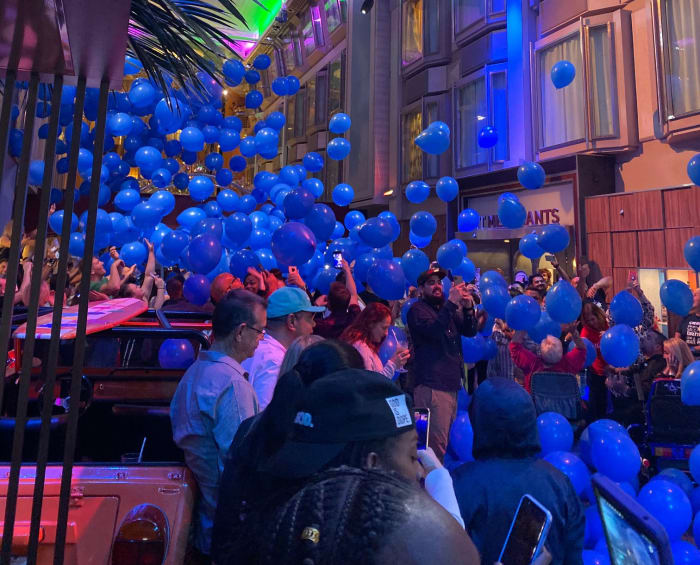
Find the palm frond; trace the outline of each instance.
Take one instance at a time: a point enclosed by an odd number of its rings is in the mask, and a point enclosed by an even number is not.
[[[205,87],[197,76],[198,72],[204,70],[221,84],[222,78],[219,68],[223,58],[239,57],[233,49],[236,43],[222,30],[237,24],[249,27],[241,11],[237,8],[235,0],[219,0],[221,7],[216,7],[202,0],[132,0],[129,30],[128,52],[140,60],[148,76],[159,84],[164,93],[168,93],[168,79],[175,79],[188,94],[206,97]],[[259,0],[243,0],[250,1],[264,8]]]

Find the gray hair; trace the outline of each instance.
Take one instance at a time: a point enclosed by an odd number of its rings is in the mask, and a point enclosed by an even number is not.
[[[559,362],[563,355],[563,347],[561,341],[557,338],[553,336],[548,336],[542,340],[540,348],[540,356],[546,365],[553,365]]]
[[[231,291],[220,301],[215,305],[212,321],[212,327],[213,333],[216,338],[225,338],[229,335],[241,324],[250,324],[255,323],[254,312],[257,305],[266,310],[267,306],[267,301],[263,298],[246,290],[238,289]]]
[[[292,370],[296,365],[304,349],[319,342],[324,341],[324,337],[312,334],[310,335],[302,336],[295,339],[290,345],[286,352],[280,367],[279,376],[283,375]]]

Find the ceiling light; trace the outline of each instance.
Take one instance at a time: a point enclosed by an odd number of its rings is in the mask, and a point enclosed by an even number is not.
[[[510,243],[510,240],[508,239],[504,239],[504,243]]]
[[[364,1],[361,8],[361,13],[364,14],[368,14],[369,12],[372,8],[374,4],[374,0],[364,0]]]
[[[382,194],[385,196],[391,196],[394,192],[394,190],[392,189],[388,189]]]

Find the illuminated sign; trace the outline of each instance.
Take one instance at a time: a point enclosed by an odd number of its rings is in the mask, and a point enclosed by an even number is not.
[[[560,212],[558,208],[547,208],[549,209],[528,210],[526,219],[525,226],[543,225],[555,223],[560,223]],[[480,228],[484,229],[491,228],[498,228],[503,227],[501,224],[497,214],[488,214],[480,217]]]

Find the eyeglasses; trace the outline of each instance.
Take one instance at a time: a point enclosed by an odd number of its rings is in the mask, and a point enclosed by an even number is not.
[[[263,336],[266,334],[266,330],[264,329],[261,330],[249,325],[245,324],[244,323],[244,327],[252,330]]]

